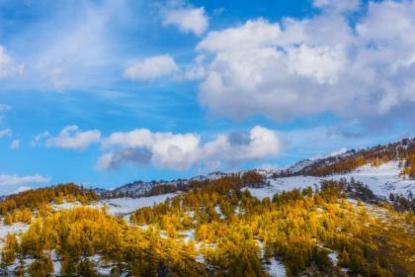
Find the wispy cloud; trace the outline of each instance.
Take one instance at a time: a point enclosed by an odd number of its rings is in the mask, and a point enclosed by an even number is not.
[[[11,175],[4,174],[0,174],[0,186],[18,186],[34,184],[39,183],[47,183],[51,180],[50,179],[49,177],[45,177],[38,174],[25,176]]]
[[[18,139],[14,139],[10,144],[10,149],[15,150],[19,149],[20,147],[20,140]]]
[[[18,87],[24,86],[59,91],[100,84],[109,79],[114,79],[114,71],[118,70],[122,54],[119,50],[116,32],[111,32],[117,28],[121,29],[123,22],[130,13],[127,6],[127,0],[116,1],[110,0],[102,1],[82,1],[75,4],[71,1],[45,1],[48,3],[30,3],[34,10],[42,10],[43,4],[52,12],[37,14],[33,17],[33,21],[21,22],[22,26],[19,31],[10,35],[11,39],[8,44],[18,49],[19,59],[25,66],[22,78],[25,82],[15,82],[14,85]],[[3,48],[0,48],[0,78],[2,73],[2,56],[6,57]],[[24,43],[30,40],[30,44]]]
[[[8,54],[6,48],[0,45],[0,79],[4,79],[15,75],[19,75],[23,73],[24,67],[23,65],[17,65]],[[1,105],[0,107],[0,112],[1,110]]]
[[[6,129],[0,130],[0,140],[1,138],[10,137],[12,134],[12,130],[8,128]]]

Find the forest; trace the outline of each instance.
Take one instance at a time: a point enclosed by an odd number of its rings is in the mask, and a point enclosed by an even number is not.
[[[264,185],[262,176],[254,171],[220,178],[216,180],[195,181],[178,195],[152,207],[139,208],[128,218],[116,217],[108,214],[105,208],[99,209],[88,206],[96,197],[92,192],[71,185],[35,191],[6,199],[4,221],[11,214],[18,213],[13,220],[31,223],[26,232],[6,236],[1,256],[3,268],[12,268],[16,275],[45,276],[53,272],[58,261],[61,274],[68,276],[101,276],[104,268],[109,276],[270,276],[266,267],[276,261],[282,264],[287,276],[412,276],[415,271],[415,259],[413,255],[415,247],[415,216],[411,210],[396,210],[392,204],[376,200],[364,185],[344,180],[323,182],[318,190],[310,188],[279,193],[262,200],[252,197],[247,188]],[[83,201],[84,206],[58,211],[50,209],[49,201]],[[14,207],[10,204],[13,199],[16,203]]]

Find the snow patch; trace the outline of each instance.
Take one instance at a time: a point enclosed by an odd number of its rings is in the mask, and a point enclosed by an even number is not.
[[[147,207],[151,207],[165,201],[169,198],[171,198],[178,195],[178,193],[168,193],[170,194],[165,194],[147,197],[135,198],[121,198],[107,199],[99,201],[90,205],[92,207],[100,208],[105,207],[107,208],[107,212],[112,215],[121,216],[130,214],[140,208]]]
[[[328,256],[333,265],[337,265],[338,261],[338,253],[336,252],[332,252],[328,254]]]
[[[4,241],[7,235],[10,234],[17,234],[26,232],[29,227],[29,225],[24,223],[14,223],[10,225],[5,225],[2,221],[0,224],[0,249],[4,248],[3,247]]]
[[[272,258],[270,262],[270,263],[265,265],[265,269],[268,274],[273,277],[286,277],[287,275],[285,267],[281,261],[275,258]]]

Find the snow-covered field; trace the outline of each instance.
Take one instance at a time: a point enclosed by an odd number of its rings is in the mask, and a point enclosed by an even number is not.
[[[314,189],[322,180],[338,180],[342,178],[349,180],[353,178],[357,181],[361,182],[366,185],[377,195],[383,197],[388,197],[390,193],[406,195],[410,192],[415,193],[415,180],[404,179],[401,175],[401,169],[398,161],[391,161],[376,167],[369,164],[361,167],[349,173],[323,177],[301,176],[285,177],[283,178],[269,179],[270,185],[262,188],[248,188],[252,195],[260,199],[267,197],[271,197],[276,193],[284,191],[289,191],[297,188],[302,189],[306,188],[310,186]]]
[[[29,225],[28,224],[20,223],[14,223],[10,225],[5,225],[2,221],[2,219],[0,219],[0,249],[4,248],[3,247],[4,239],[6,238],[7,234],[17,234],[21,232],[23,233],[24,232],[28,229]]]
[[[121,198],[107,199],[99,201],[90,205],[90,206],[99,208],[106,207],[109,214],[114,215],[120,216],[130,214],[139,208],[148,207],[161,203],[168,199],[178,195],[178,193],[169,193],[165,194],[147,197],[133,198]]]
[[[178,193],[169,193],[165,194],[147,197],[133,198],[120,198],[106,199],[95,202],[90,204],[89,206],[95,208],[101,208],[105,207],[108,213],[112,215],[120,216],[127,215],[132,213],[139,208],[148,207],[161,203],[168,199],[178,195]],[[69,203],[56,204],[51,207],[56,211],[69,209],[82,206],[81,202],[71,202]]]
[[[348,174],[340,175],[336,175],[332,178],[339,179],[342,177],[349,179],[353,177],[356,181],[360,181],[366,185],[377,195],[381,196],[388,197],[390,193],[406,195],[410,192],[415,193],[415,180],[404,179],[401,175],[402,170],[399,166],[399,161],[392,161],[383,164],[377,167],[372,166],[369,164],[363,166]]]
[[[318,185],[322,179],[322,178],[313,177],[309,176],[294,176],[292,177],[286,177],[282,178],[270,179],[269,180],[270,185],[260,188],[248,188],[249,192],[255,197],[262,199],[266,197],[271,197],[275,194],[284,191],[290,191],[298,188],[301,189],[306,188],[310,186],[314,188],[314,184]]]

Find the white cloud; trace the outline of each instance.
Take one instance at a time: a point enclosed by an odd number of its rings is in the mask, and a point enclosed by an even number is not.
[[[81,150],[85,149],[89,146],[100,141],[101,136],[101,132],[99,130],[95,130],[81,131],[78,126],[74,125],[70,125],[62,129],[58,136],[54,137],[48,137],[48,134],[42,134],[37,138],[41,140],[42,139],[47,138],[46,145],[50,147],[55,147],[69,149],[76,149]]]
[[[32,189],[31,187],[25,186],[20,186],[22,187],[18,187],[14,192],[15,194],[27,191]]]
[[[9,137],[13,134],[12,133],[11,129],[7,128],[7,129],[0,130],[0,139],[2,138]]]
[[[20,148],[20,141],[19,139],[15,139],[11,142],[10,147],[12,150],[16,150]]]
[[[343,147],[339,149],[330,153],[329,156],[334,156],[341,155],[347,152],[349,150],[345,147]]]
[[[17,65],[15,64],[7,53],[6,48],[0,45],[0,79],[1,79],[22,73],[24,69],[22,65]],[[0,109],[1,111],[1,106]]]
[[[124,164],[131,163],[141,165],[145,165],[150,164],[157,167],[162,168],[178,170],[184,170],[196,165],[207,167],[235,164],[251,160],[255,160],[273,157],[279,153],[280,149],[280,143],[276,133],[268,129],[258,126],[256,126],[248,132],[239,132],[235,133],[218,135],[215,139],[204,143],[199,135],[191,133],[182,134],[164,133],[158,132],[154,133],[146,129],[137,129],[130,132],[120,132],[111,134],[109,137],[103,140],[103,144],[104,148],[111,148],[110,151],[102,155],[98,163],[98,167],[102,169],[107,169],[116,168]]]
[[[11,108],[9,105],[4,104],[0,104],[0,123],[2,122],[5,116],[3,115],[12,109]]]
[[[3,113],[7,112],[11,110],[11,107],[8,105],[4,104],[0,104],[0,114]]]
[[[10,175],[4,174],[0,174],[0,186],[19,186],[32,184],[39,183],[46,183],[50,181],[50,177],[45,177],[38,174],[26,176]]]
[[[143,60],[135,63],[128,67],[124,72],[124,78],[137,81],[146,81],[168,76],[179,70],[179,68],[174,60],[171,56],[167,55],[160,55],[158,56],[150,57]]]
[[[230,28],[218,31],[209,32],[205,38],[197,45],[197,50],[204,50],[215,53],[222,52],[231,52],[241,50],[246,50],[275,45],[275,41],[279,38],[281,31],[278,24],[272,24],[262,18],[254,21],[249,20],[242,26],[235,28]]]
[[[203,34],[208,28],[209,20],[203,7],[195,8],[185,6],[181,4],[181,6],[170,7],[166,9],[163,15],[163,26],[169,26],[171,25],[177,27],[181,32],[188,33],[193,33],[197,35]]]
[[[106,169],[117,166],[127,162],[143,163],[145,164],[150,162],[156,166],[164,168],[184,169],[196,162],[198,156],[200,137],[195,134],[154,133],[146,129],[137,129],[130,132],[123,133],[119,132],[111,134],[103,143],[104,147],[108,147],[115,146],[119,148],[114,151],[102,156],[99,162],[99,168]]]
[[[24,23],[22,28],[13,33],[13,39],[8,43],[18,52],[19,58],[25,65],[24,76],[14,83],[9,84],[19,88],[26,87],[59,91],[99,84],[108,83],[116,77],[115,72],[119,70],[119,65],[125,56],[125,52],[121,52],[123,38],[118,35],[124,30],[126,23],[133,24],[138,23],[132,18],[137,16],[130,6],[136,6],[130,1],[123,1],[105,0],[101,1],[84,1],[80,2],[62,1],[49,1],[47,6],[37,1],[32,3],[28,9],[34,9],[41,12],[42,17]],[[30,44],[25,43],[30,40]]]
[[[309,77],[315,79],[317,83],[324,84],[335,84],[344,68],[345,60],[345,56],[341,48],[317,47],[313,47],[302,45],[299,47],[293,48],[288,50],[288,70],[293,74],[297,74],[300,76]]]
[[[37,146],[44,142],[44,141],[50,137],[51,137],[50,133],[46,131],[40,134],[37,134],[31,142],[31,146]]]
[[[404,1],[400,2],[386,1],[368,4],[367,12],[362,11],[353,25],[343,11],[351,11],[359,8],[360,3],[356,1],[331,1],[319,0],[314,3],[325,11],[310,18],[302,19],[285,18],[280,22],[269,22],[263,19],[251,20],[242,25],[208,33],[200,42],[196,49],[209,58],[202,64],[196,64],[200,75],[199,102],[213,113],[224,116],[238,118],[259,114],[278,120],[327,112],[331,112],[346,117],[367,117],[383,115],[396,112],[406,112],[400,106],[412,107],[415,103],[415,37],[409,35],[415,28],[415,1]]]
[[[360,5],[360,1],[358,0],[314,0],[314,6],[318,8],[326,9],[330,11],[339,12],[345,12],[354,11],[358,9]]]

